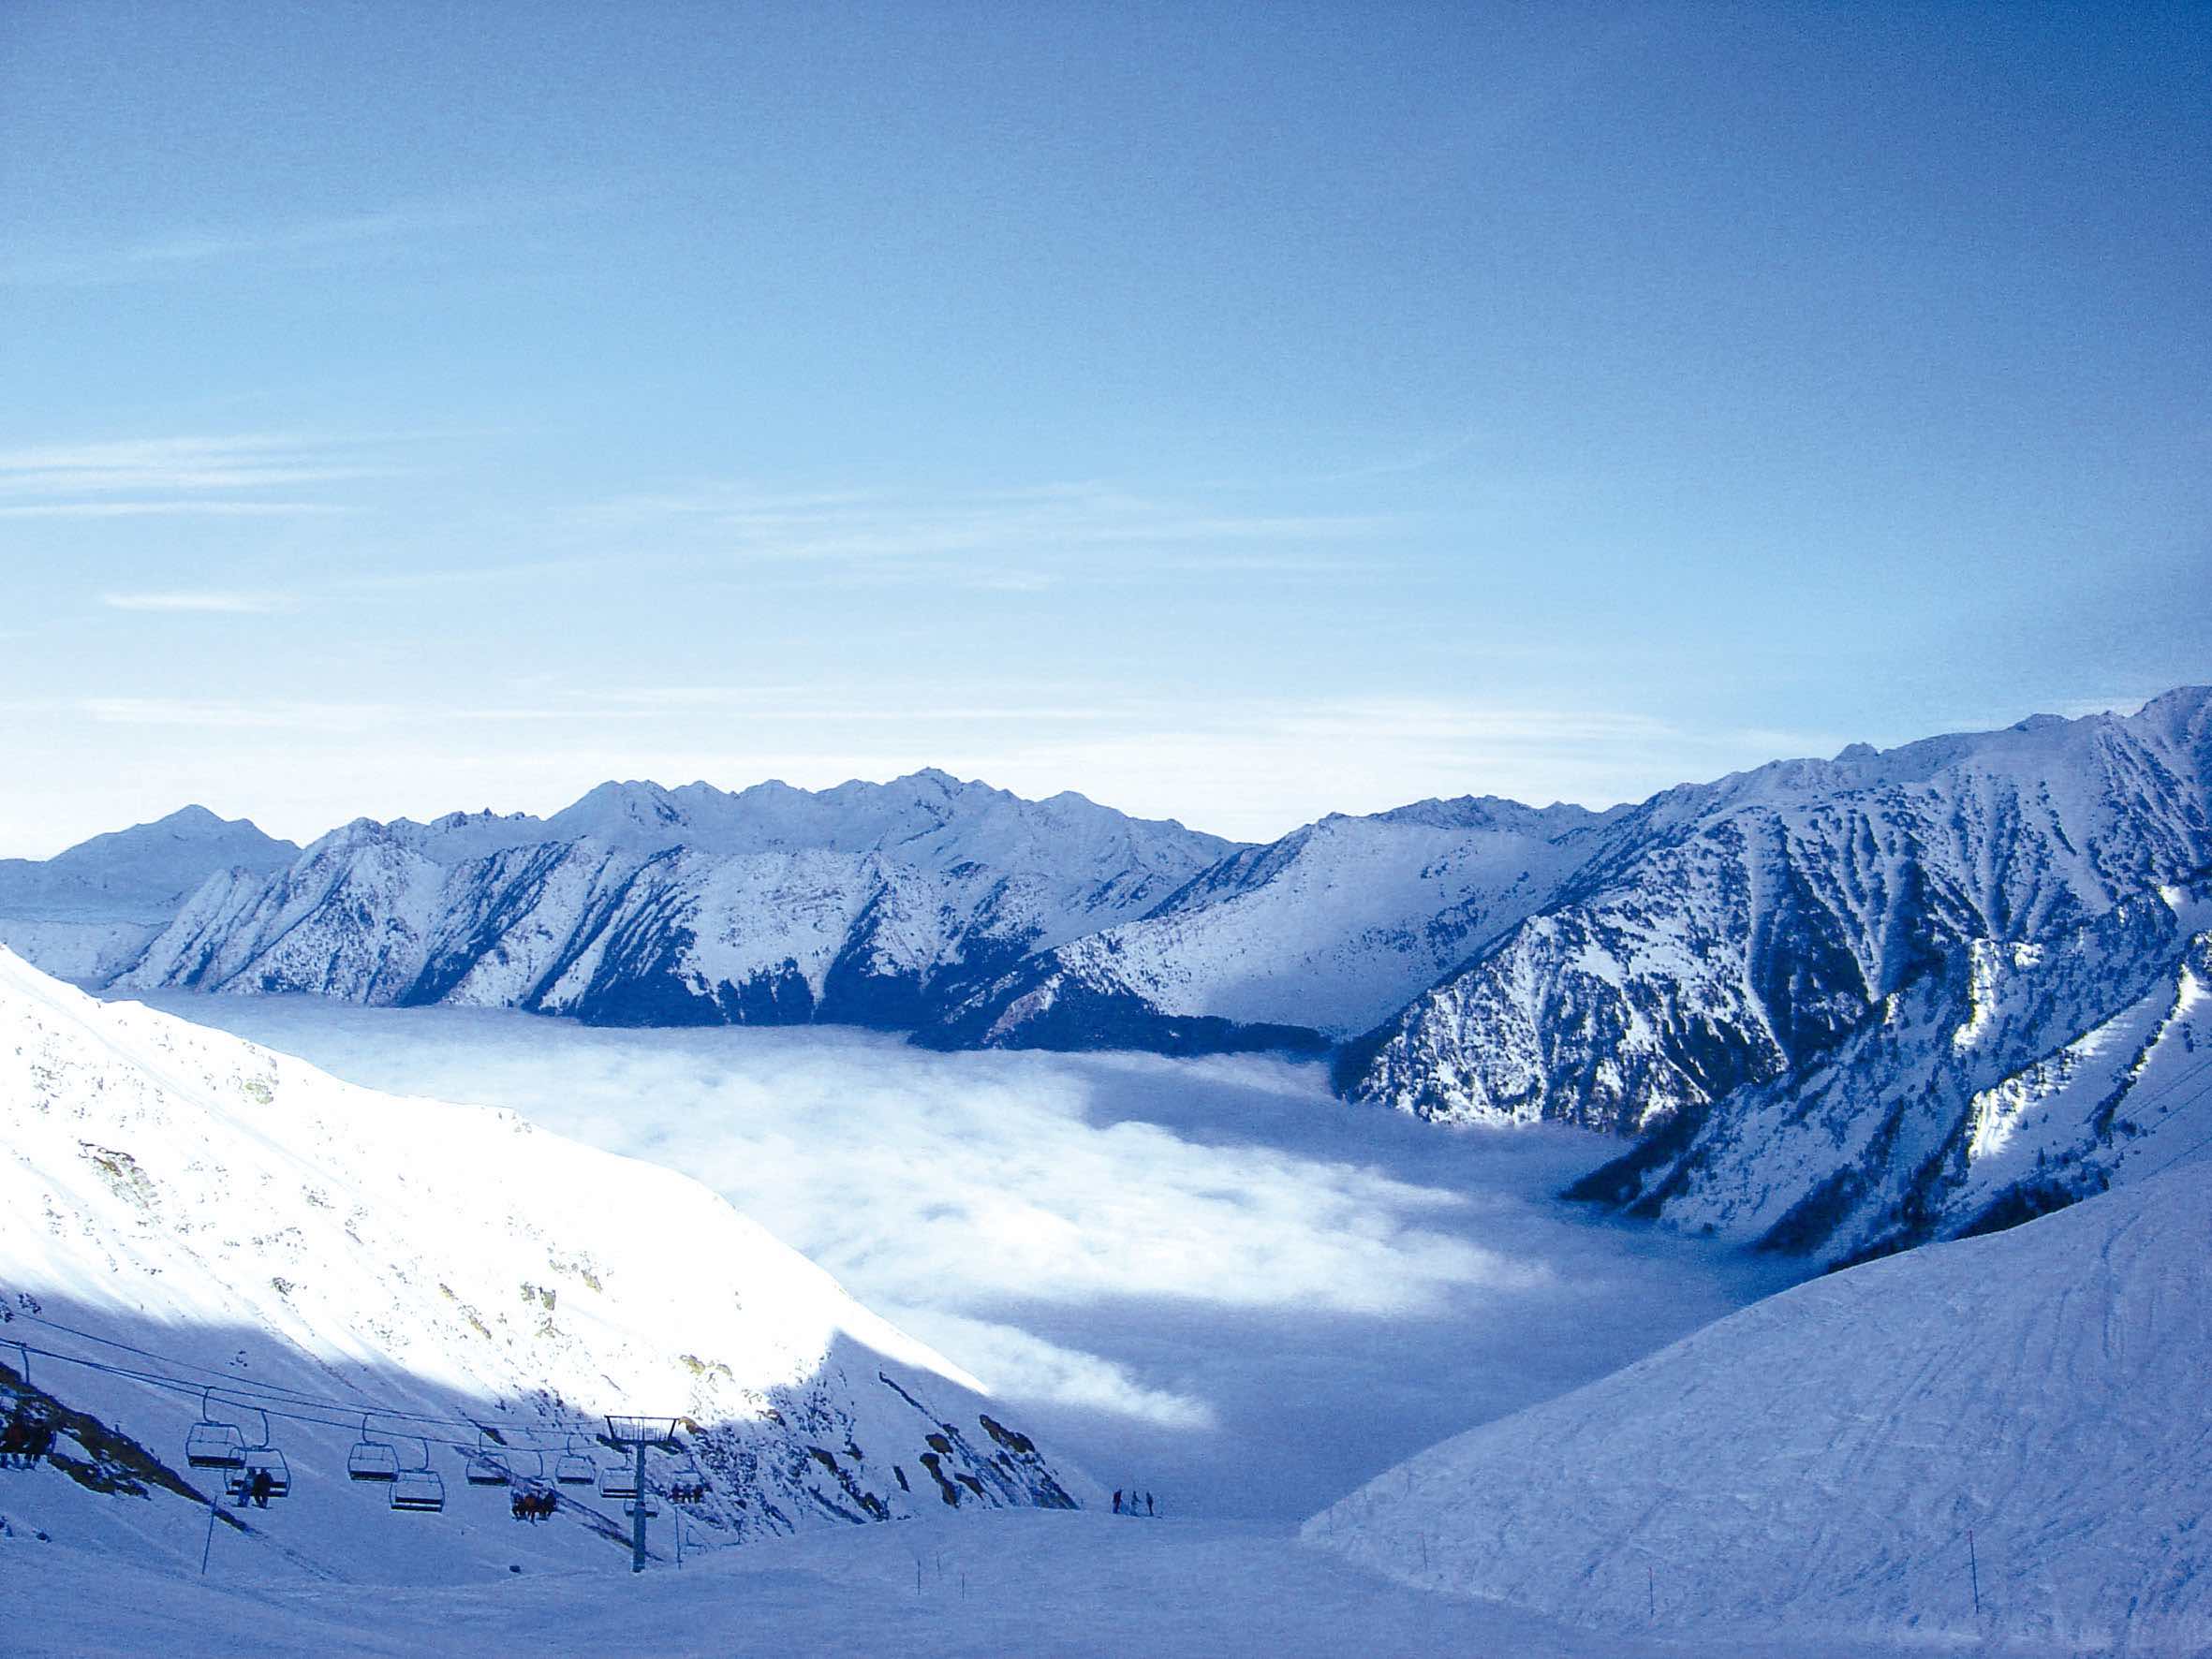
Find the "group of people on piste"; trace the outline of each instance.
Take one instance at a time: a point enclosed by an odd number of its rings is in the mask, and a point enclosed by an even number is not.
[[[1153,1494],[1148,1491],[1141,1493],[1132,1489],[1126,1492],[1117,1488],[1113,1494],[1113,1513],[1152,1518],[1156,1516]]]

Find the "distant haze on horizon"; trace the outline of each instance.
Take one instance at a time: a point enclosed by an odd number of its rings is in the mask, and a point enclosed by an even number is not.
[[[1323,815],[1472,793],[1604,806],[1778,758],[2116,707],[2212,676],[2212,10],[2201,7],[1159,6],[575,5],[151,7],[22,0],[0,17],[0,856],[39,856],[193,802],[302,841],[350,818],[559,809],[607,778],[820,786],[936,767],[1037,799],[1069,788],[1120,811],[1260,841]]]
[[[201,806],[226,819],[253,821],[263,831],[304,845],[344,824],[363,816],[388,822],[404,817],[424,823],[455,813],[524,813],[538,818],[550,817],[606,784],[651,784],[672,791],[700,783],[733,795],[761,783],[781,783],[818,792],[850,782],[884,785],[926,768],[917,767],[905,771],[868,777],[840,776],[822,783],[804,783],[789,777],[755,778],[740,783],[718,783],[712,779],[605,777],[555,800],[509,807],[453,804],[396,812],[344,812],[323,820],[304,820],[296,824],[267,818],[247,811],[230,811],[205,800],[188,801],[141,819],[109,824],[49,846],[41,844],[29,851],[0,850],[0,858],[47,858],[95,834],[155,821],[186,806]],[[1214,833],[1234,841],[1265,844],[1332,813],[1366,814],[1408,805],[1422,800],[1476,795],[1501,796],[1539,807],[1558,804],[1563,797],[1517,796],[1509,791],[1475,788],[1409,794],[1370,805],[1327,806],[1285,822],[1254,817],[1262,826],[1246,834],[1198,822],[1172,809],[1142,809],[1083,790],[1073,790],[1099,804],[1141,819],[1180,821],[1188,829]],[[1615,805],[1634,803],[1675,784],[1710,782],[1708,777],[1669,779],[1664,785],[1607,800],[1582,800],[1571,802],[1600,811]],[[1010,787],[995,779],[952,772],[957,782],[1001,789]],[[1771,761],[1828,756],[1776,753],[1733,770],[1744,770]],[[1032,800],[1046,800],[1061,790],[1011,788],[1010,792]],[[2100,712],[2126,715],[2135,712],[2131,707],[2108,710],[2078,710],[2073,718]],[[1922,737],[1949,735],[1930,732]]]

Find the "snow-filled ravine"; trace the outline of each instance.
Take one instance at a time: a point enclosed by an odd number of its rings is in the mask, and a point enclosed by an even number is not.
[[[862,1299],[974,1373],[1020,1418],[1109,1485],[1149,1490],[1165,1515],[1295,1521],[1434,1442],[1598,1378],[1789,1282],[1788,1264],[1594,1218],[1551,1195],[1618,1150],[1617,1142],[1565,1129],[1447,1130],[1331,1098],[1320,1066],[1260,1059],[922,1051],[892,1038],[823,1028],[598,1030],[507,1011],[363,1008],[308,999],[158,994],[152,1005],[305,1058],[340,1077],[386,1091],[510,1108],[543,1128],[690,1173],[833,1274]]]

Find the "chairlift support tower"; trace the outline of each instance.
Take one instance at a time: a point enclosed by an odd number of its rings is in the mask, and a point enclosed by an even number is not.
[[[649,1514],[644,1458],[648,1448],[679,1449],[674,1437],[676,1418],[607,1416],[610,1441],[618,1448],[632,1450],[635,1459],[634,1493],[628,1506],[632,1520],[632,1572],[642,1573],[646,1558],[646,1521]]]

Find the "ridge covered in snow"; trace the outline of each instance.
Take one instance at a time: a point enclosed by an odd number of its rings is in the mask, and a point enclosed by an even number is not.
[[[852,1300],[832,1279],[688,1178],[538,1132],[510,1112],[380,1095],[252,1044],[130,1004],[103,1005],[0,952],[0,1403],[64,1426],[46,1468],[0,1490],[0,1516],[69,1543],[195,1561],[202,1549],[208,1474],[182,1461],[184,1434],[202,1411],[283,1450],[294,1489],[273,1508],[237,1515],[259,1572],[344,1578],[465,1577],[525,1558],[604,1564],[627,1527],[619,1504],[551,1479],[562,1455],[614,1462],[597,1438],[608,1412],[680,1418],[681,1454],[653,1454],[651,1484],[703,1487],[685,1514],[697,1542],[728,1542],[967,1505],[1069,1506],[1095,1497],[1093,1485],[995,1417],[971,1378]],[[347,1479],[348,1451],[364,1438],[443,1474],[447,1505],[436,1514],[394,1513],[383,1487]],[[464,1462],[490,1459],[513,1482],[559,1491],[556,1525],[522,1527],[509,1517],[507,1485],[490,1495],[463,1482]]]
[[[1429,800],[1363,818],[1333,815],[1266,846],[1240,850],[1204,871],[1142,918],[1093,932],[1029,959],[951,1011],[922,1038],[936,1046],[1188,1049],[1277,1046],[1318,1049],[1372,1027],[1451,968],[1547,903],[1576,870],[1608,844],[1607,830],[1620,815],[1559,805],[1539,811],[1502,800]]]
[[[2206,1458],[2201,1374],[2212,1340],[2212,1189],[2199,1162],[1998,1236],[1930,1246],[1806,1284],[1762,1301],[1597,1383],[1446,1442],[1372,1481],[1305,1525],[1305,1541],[1410,1585],[1507,1603],[1612,1631],[1768,1637],[1790,1645],[2015,1642],[2064,1652],[2196,1652],[2212,1643],[2212,1575],[2203,1571],[2201,1540]]]
[[[250,994],[303,992],[364,1003],[502,1006],[619,1024],[848,1022],[909,1033],[926,1047],[1330,1051],[1346,1095],[1438,1121],[1562,1121],[1643,1142],[1582,1196],[1840,1260],[2034,1212],[2103,1185],[2135,1119],[2106,1099],[2023,1141],[2060,1167],[1990,1187],[1985,1095],[2042,1092],[2068,1050],[2146,999],[2179,999],[2212,880],[2212,690],[2175,690],[2131,716],[2035,717],[2009,728],[1777,763],[1601,813],[1468,797],[1318,822],[1258,848],[1127,817],[1069,794],[1038,803],[936,771],[821,791],[608,783],[550,819],[484,814],[344,826],[274,870],[243,865],[209,876],[113,982]]]
[[[2101,715],[1777,766],[1654,798],[1620,822],[1613,847],[1579,871],[1552,907],[1531,918],[1338,1058],[1349,1095],[1440,1121],[1563,1121],[1645,1137],[1644,1144],[1577,1194],[1835,1261],[2016,1219],[2103,1187],[2127,1162],[2126,1143],[2205,1109],[2193,1094],[2156,1100],[2137,1089],[2183,1067],[2200,1029],[2194,1007],[2212,900],[2212,692],[2193,687],[2156,699],[2132,718]],[[2121,1063],[2090,1089],[2081,1061],[2116,1046]]]
[[[47,860],[0,859],[0,942],[61,975],[79,979],[104,979],[130,963],[194,891],[217,873],[237,870],[263,876],[282,867],[300,852],[294,844],[268,836],[246,820],[223,820],[201,806],[188,806],[152,823],[93,837]]]
[[[1068,793],[1039,803],[930,770],[883,785],[851,783],[816,794],[771,782],[732,795],[703,785],[606,784],[552,818],[454,815],[426,823],[355,821],[315,842],[287,870],[211,878],[118,982],[132,988],[176,986],[236,993],[306,992],[370,1003],[509,1006],[611,1023],[800,1022],[818,1019],[907,1030],[964,985],[1036,949],[1147,909],[1232,844],[1172,824],[1132,819]]]

